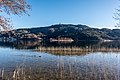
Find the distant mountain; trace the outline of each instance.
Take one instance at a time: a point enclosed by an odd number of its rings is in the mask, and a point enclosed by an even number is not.
[[[19,40],[37,40],[41,39],[45,41],[50,40],[58,40],[60,39],[67,40],[71,39],[75,41],[84,40],[88,41],[93,40],[120,40],[120,29],[109,29],[105,28],[101,29],[96,28],[92,28],[88,26],[84,25],[80,25],[66,24],[55,24],[57,25],[53,25],[45,27],[29,28],[22,29],[18,29],[7,32],[0,32],[0,38],[1,42],[3,40],[8,40],[12,38],[12,39]]]

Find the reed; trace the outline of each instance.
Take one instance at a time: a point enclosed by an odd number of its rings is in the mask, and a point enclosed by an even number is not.
[[[28,71],[27,69],[27,73],[26,70],[26,68],[24,67],[18,67],[13,71],[12,76],[6,75],[5,71],[4,73],[5,70],[0,71],[2,72],[1,76],[2,74],[2,78],[0,79],[5,80],[49,80],[47,79],[52,80],[119,80],[118,77],[120,75],[116,74],[115,74],[114,70],[112,71],[113,70],[109,70],[109,64],[108,67],[104,67],[106,66],[103,64],[101,65],[99,70],[97,72],[97,68],[96,70],[94,63],[90,64],[93,66],[91,68],[89,63],[80,68],[80,69],[77,73],[77,71],[79,68],[79,67],[74,66],[76,67],[74,67],[72,66],[76,64],[76,61],[73,61],[73,62],[69,64],[67,71],[66,73],[66,66],[63,59],[61,57],[60,59],[61,61],[59,63],[58,68],[56,68],[55,73],[52,73],[49,69],[48,73],[52,74],[50,75],[42,73],[44,74],[41,74],[42,71],[39,71],[39,73]],[[82,61],[81,64],[83,64]],[[88,61],[87,59],[86,61]],[[30,67],[29,69],[30,70]]]
[[[55,47],[51,46],[53,47],[47,47],[41,46],[36,49],[33,50],[40,52],[46,52],[59,55],[76,55],[87,54],[91,52],[120,52],[120,48],[115,48],[101,47],[75,47],[77,46],[71,47]]]

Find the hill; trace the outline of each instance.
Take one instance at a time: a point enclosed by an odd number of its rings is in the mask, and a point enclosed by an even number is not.
[[[94,40],[120,40],[120,29],[109,29],[105,28],[101,29],[96,28],[92,28],[88,26],[84,25],[80,25],[66,24],[55,24],[57,25],[53,25],[45,27],[30,28],[18,29],[7,32],[2,31],[1,33],[0,31],[0,40],[3,41],[3,40],[7,41],[12,40],[12,41],[17,40],[41,40],[41,39],[45,41],[51,41],[49,40],[54,41],[65,41],[63,40],[68,41],[66,40],[74,41],[72,40],[76,41],[83,40],[87,41]]]

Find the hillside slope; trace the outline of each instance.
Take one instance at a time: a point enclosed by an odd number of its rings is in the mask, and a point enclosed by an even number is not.
[[[13,38],[17,40],[25,39],[23,40],[32,39],[37,39],[50,40],[52,38],[56,39],[63,38],[70,38],[76,41],[77,39],[77,41],[80,40],[120,40],[120,30],[118,29],[112,29],[114,30],[103,28],[104,29],[91,28],[85,25],[80,25],[64,24],[55,24],[57,25],[53,25],[45,27],[31,28],[20,29],[14,30],[7,32],[1,32],[0,35],[0,39],[4,39],[3,38],[7,39],[12,37]]]

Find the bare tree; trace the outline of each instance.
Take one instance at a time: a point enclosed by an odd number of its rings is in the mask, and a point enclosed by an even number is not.
[[[118,27],[116,28],[120,27],[120,5],[116,10],[115,14],[114,12],[114,17],[113,18],[117,21],[115,27]],[[120,1],[120,0],[117,0],[119,1]]]
[[[15,15],[22,15],[26,14],[29,15],[28,12],[29,8],[30,10],[30,5],[25,2],[25,0],[0,0],[0,13],[4,12],[8,15],[14,14]],[[3,17],[5,16],[0,15],[0,25],[1,29],[5,30],[9,30],[11,27],[10,21],[11,22],[9,18]]]
[[[113,18],[117,21],[115,27],[120,27],[120,9],[115,9],[117,10],[115,14],[114,12],[114,17]]]

